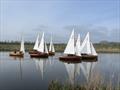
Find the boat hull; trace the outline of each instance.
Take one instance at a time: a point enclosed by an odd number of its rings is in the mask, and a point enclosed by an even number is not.
[[[82,55],[82,60],[87,61],[92,61],[93,59],[93,61],[97,60],[98,56],[92,55]]]
[[[49,55],[46,53],[37,53],[35,54],[30,54],[30,57],[33,58],[33,57],[36,58],[48,58]]]
[[[16,52],[12,52],[8,55],[10,56],[21,57],[25,56],[24,55],[23,53],[18,52],[14,53]]]
[[[53,52],[49,52],[49,56],[54,56],[56,54]]]
[[[60,59],[58,60],[66,61],[70,61],[71,63],[71,61],[75,62],[78,61],[76,62],[81,61],[81,56],[63,56],[58,58]]]

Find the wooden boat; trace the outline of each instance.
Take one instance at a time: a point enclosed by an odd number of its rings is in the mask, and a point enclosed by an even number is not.
[[[24,55],[25,54],[19,51],[13,51],[15,52],[9,52],[11,53],[8,55],[13,56],[23,57]]]
[[[82,54],[82,60],[86,61],[90,62],[88,61],[94,61],[92,62],[97,61],[98,56],[92,55],[88,55]]]
[[[34,54],[38,53],[37,49],[38,51],[39,41],[39,33],[38,36],[37,36],[35,44],[32,51],[29,51],[29,54]]]
[[[79,56],[69,56],[71,55],[67,56],[59,57],[59,60],[63,62],[70,63],[80,63],[82,61],[80,59],[82,58]]]
[[[51,56],[55,55],[55,50],[52,40],[52,35],[51,38],[49,49],[49,56]]]
[[[49,55],[48,52],[47,46],[44,40],[44,33],[43,33],[41,41],[39,47],[38,45],[38,50],[37,51],[39,52],[30,54],[31,57],[40,58],[48,58]]]
[[[10,52],[9,56],[10,56],[23,57],[25,52],[24,46],[24,42],[23,37],[21,43],[20,51],[18,51]]]
[[[79,60],[77,61],[81,60],[81,55],[79,50],[80,48],[80,35],[78,35],[78,39],[77,40],[76,45],[75,47],[74,33],[74,28],[72,32],[69,40],[64,52],[64,54],[68,54],[65,56],[58,57],[60,58],[58,59],[63,60],[69,61],[67,60],[74,61]]]
[[[80,52],[81,50],[82,60],[90,60],[94,59],[97,60],[98,54],[97,54],[95,49],[92,43],[93,42],[90,42],[89,32],[88,32],[82,44],[81,48]]]
[[[48,58],[49,54],[48,56],[48,53],[38,53],[36,54],[30,54],[31,58],[33,57],[36,58]]]

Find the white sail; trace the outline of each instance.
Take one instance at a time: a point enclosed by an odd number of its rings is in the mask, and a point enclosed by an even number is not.
[[[52,51],[52,37],[51,39],[49,49],[49,51]]]
[[[71,34],[70,38],[66,47],[64,51],[64,54],[75,54],[74,39],[74,28]]]
[[[21,44],[20,51],[24,53],[25,53],[24,44],[24,39],[22,37]]]
[[[51,39],[49,49],[50,52],[55,52],[54,46],[52,40],[52,36]]]
[[[39,42],[39,34],[38,34],[35,44],[33,49],[36,50],[38,50]]]
[[[45,53],[49,53],[48,52],[47,46],[45,41]]]
[[[38,48],[39,53],[40,52],[44,52],[44,32],[43,32],[40,44]]]
[[[80,34],[78,34],[77,42],[76,43],[75,52],[77,56],[81,56],[80,49]]]
[[[55,52],[55,49],[53,44],[52,47],[52,52]]]
[[[97,54],[95,49],[92,43],[90,43],[91,45],[91,54],[93,55],[97,55],[95,56],[99,55]]]
[[[80,49],[81,53],[90,54],[91,54],[90,41],[90,39],[89,32],[88,32],[81,46],[81,51]]]

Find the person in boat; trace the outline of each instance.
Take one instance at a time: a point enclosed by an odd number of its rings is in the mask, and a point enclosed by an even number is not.
[[[17,49],[16,49],[12,52],[16,54],[17,53]]]

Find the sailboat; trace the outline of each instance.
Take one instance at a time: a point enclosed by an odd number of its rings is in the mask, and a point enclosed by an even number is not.
[[[48,58],[48,54],[49,56],[47,46],[45,41],[44,40],[44,34],[43,32],[42,37],[40,42],[40,46],[39,44],[37,51],[39,52],[31,54],[30,55],[31,57],[42,58]]]
[[[90,39],[89,32],[88,32],[81,46],[80,50],[82,57],[82,59],[97,59],[98,54],[97,54],[95,49],[92,43],[91,41],[90,43]]]
[[[81,55],[79,50],[76,49],[81,47],[80,46],[80,44],[79,46],[80,42],[80,38],[79,40],[80,36],[78,35],[77,43],[76,41],[76,45],[75,47],[74,33],[74,29],[73,29],[69,40],[67,45],[64,51],[65,52],[63,53],[68,55],[66,56],[59,57],[60,60],[68,60],[73,61],[80,60],[81,59]]]
[[[52,39],[52,35],[51,38],[49,49],[49,55],[51,56],[55,55],[55,50]]]
[[[21,42],[21,46],[19,51],[10,52],[10,54],[8,55],[13,56],[23,57],[25,52],[24,45],[24,39],[22,38]]]
[[[36,41],[34,45],[33,50],[29,52],[29,54],[33,54],[38,53],[37,49],[38,51],[39,41],[39,33],[36,39]]]

